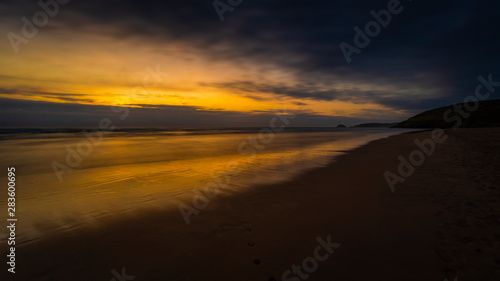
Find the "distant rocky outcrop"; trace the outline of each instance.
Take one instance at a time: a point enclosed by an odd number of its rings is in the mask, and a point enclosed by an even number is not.
[[[481,101],[477,103],[477,109],[474,108],[475,104],[471,102],[467,105],[463,103],[453,105],[429,110],[412,117],[394,126],[396,128],[450,128],[456,126],[463,128],[499,127],[500,127],[500,100],[490,100],[486,101]]]
[[[363,123],[365,124],[361,124],[353,126],[355,128],[388,128],[393,127],[399,124],[397,123]]]
[[[339,128],[346,128],[348,127],[342,124],[340,124],[336,127]]]

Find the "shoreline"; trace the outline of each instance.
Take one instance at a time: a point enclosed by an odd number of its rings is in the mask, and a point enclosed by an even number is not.
[[[406,155],[417,147],[412,143],[415,138],[429,138],[431,131],[411,132],[376,140],[336,157],[328,166],[313,169],[295,177],[285,183],[262,185],[242,193],[220,194],[198,216],[192,216],[191,225],[185,224],[179,211],[146,211],[116,220],[102,219],[95,228],[89,227],[63,233],[18,247],[18,272],[15,280],[109,280],[113,278],[112,270],[119,272],[125,266],[127,275],[137,276],[137,280],[281,280],[284,272],[313,254],[319,238],[331,237],[331,241],[341,244],[326,260],[318,263],[317,270],[309,274],[311,280],[449,280],[458,275],[460,280],[488,280],[500,263],[490,257],[498,252],[499,245],[480,237],[482,230],[478,227],[460,228],[463,223],[453,204],[463,194],[473,193],[473,198],[482,198],[485,192],[498,193],[499,176],[490,172],[481,173],[493,187],[486,190],[467,190],[474,182],[466,182],[464,191],[454,189],[463,172],[474,172],[478,167],[463,165],[453,157],[461,157],[457,147],[463,148],[472,141],[480,145],[484,135],[491,136],[494,147],[500,143],[500,129],[460,129],[456,131],[446,130],[451,139],[437,148],[435,153],[421,167],[392,193],[383,176],[386,169],[397,170],[399,154]],[[457,248],[473,258],[473,262],[464,262],[463,257],[457,254]],[[471,247],[481,249],[482,258],[468,252]],[[496,248],[489,251],[483,244],[485,240]],[[465,234],[458,238],[452,233],[459,230]],[[498,228],[497,222],[491,231],[493,237]],[[458,244],[463,237],[472,237],[462,244]],[[492,208],[488,211],[493,216],[498,209]],[[499,165],[492,160],[483,165]],[[483,154],[483,148],[477,147],[475,151]],[[492,159],[498,160],[498,153]]]
[[[198,203],[192,202],[201,196],[211,201],[210,194],[213,188],[215,195],[230,193],[241,193],[260,185],[267,184],[282,183],[318,167],[326,166],[339,155],[366,144],[377,138],[385,138],[391,135],[410,132],[416,130],[409,129],[381,130],[377,129],[378,133],[368,132],[358,136],[352,136],[347,144],[342,144],[342,137],[333,134],[330,141],[343,150],[328,150],[328,146],[321,149],[325,150],[322,156],[316,156],[308,161],[298,161],[292,165],[293,157],[289,157],[293,152],[302,156],[325,144],[321,142],[309,145],[304,149],[297,148],[293,151],[283,153],[282,159],[291,162],[287,164],[276,162],[269,171],[264,167],[261,172],[253,171],[248,165],[261,165],[259,158],[264,159],[270,154],[263,150],[256,151],[256,160],[246,151],[240,152],[241,158],[229,167],[230,160],[224,160],[220,163],[227,161],[226,172],[216,177],[208,178],[207,183],[221,185],[220,189],[209,187],[206,195],[205,193],[207,184],[191,185],[187,183],[182,190],[177,185],[178,193],[174,196],[166,197],[157,186],[158,194],[147,194],[152,198],[165,197],[161,200],[150,200],[147,205],[132,200],[123,202],[113,199],[120,198],[120,191],[127,192],[127,188],[121,189],[105,186],[109,192],[118,192],[117,197],[107,198],[112,200],[102,200],[101,208],[85,209],[81,212],[68,206],[64,209],[52,204],[50,200],[63,203],[63,198],[48,196],[45,208],[37,207],[38,210],[56,213],[55,216],[46,214],[50,219],[40,216],[24,216],[23,223],[32,227],[25,227],[16,237],[18,245],[35,242],[45,237],[49,237],[65,231],[76,231],[80,228],[94,223],[94,220],[106,217],[106,221],[143,209],[152,209],[156,206],[161,209],[177,209],[178,205],[182,204],[195,212],[203,212],[203,208],[196,208],[204,202]],[[58,185],[57,181],[51,184],[49,180],[53,180],[54,171],[45,171],[31,176],[25,173],[20,183],[24,188],[26,197],[37,198],[27,193],[30,189],[34,189],[33,182],[39,183],[44,182],[46,186]],[[94,182],[88,182],[83,170],[79,177],[75,175],[65,175],[68,187],[79,189],[78,185],[98,184]],[[106,181],[106,170],[100,170],[107,166],[94,166],[91,162],[86,168],[99,169],[98,173],[102,181]],[[124,211],[119,207],[112,210],[107,208],[108,203],[126,207]],[[281,138],[292,139],[300,136],[280,133]],[[31,206],[25,210],[35,209],[36,202],[21,200]],[[128,165],[119,165],[115,166],[111,165],[111,172],[120,168],[128,168]],[[208,159],[203,161],[207,167],[214,164],[213,159]],[[7,238],[0,237],[0,246],[7,244]],[[143,195],[141,189],[149,186],[138,187],[137,197]],[[143,180],[150,179],[142,177],[142,171],[135,175]],[[29,167],[25,167],[23,172],[34,172]],[[73,215],[57,215],[72,211]],[[86,203],[75,200],[76,205]],[[271,146],[271,153],[278,153],[281,151],[273,151]],[[278,144],[284,140],[275,140]],[[141,161],[133,164],[142,165]],[[303,132],[306,136],[311,132]],[[114,179],[117,175],[109,177]],[[163,188],[169,183],[165,182]],[[288,169],[282,168],[288,165]],[[63,193],[58,197],[63,197]]]

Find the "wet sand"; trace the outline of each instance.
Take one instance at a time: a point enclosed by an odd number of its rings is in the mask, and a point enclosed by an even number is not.
[[[129,280],[281,280],[284,272],[312,257],[319,244],[318,238],[341,244],[323,261],[317,261],[317,269],[308,273],[302,269],[302,278],[292,273],[285,280],[310,280],[426,280],[474,280],[500,280],[500,129],[462,129],[447,130],[448,138],[404,183],[398,183],[393,194],[384,177],[384,171],[397,171],[398,155],[408,156],[416,147],[413,140],[429,138],[431,131],[400,135],[375,141],[342,155],[327,167],[315,169],[297,177],[287,183],[259,186],[249,191],[216,197],[199,215],[191,216],[191,224],[186,225],[179,211],[151,210],[115,219],[102,219],[96,226],[63,233],[36,242],[18,246],[15,278],[11,280],[121,280],[113,275],[112,270],[120,273],[124,267]],[[325,257],[326,250],[322,249],[320,254]]]

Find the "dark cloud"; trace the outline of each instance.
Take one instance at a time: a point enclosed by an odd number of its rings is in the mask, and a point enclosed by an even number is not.
[[[100,121],[104,118],[110,118],[117,127],[195,127],[199,126],[206,127],[267,127],[275,112],[252,112],[248,113],[225,111],[209,111],[194,107],[186,106],[174,106],[140,105],[142,107],[121,107],[121,111],[115,112],[108,106],[55,103],[8,99],[0,98],[0,127],[79,127],[94,128],[99,126]],[[373,119],[359,118],[351,118],[339,116],[328,116],[316,115],[300,112],[285,112],[290,115],[297,114],[290,126],[294,127],[309,126],[335,126],[340,123],[351,125],[368,122]],[[122,120],[120,118],[126,109],[130,110],[128,116]],[[277,108],[278,113],[285,109]],[[380,119],[381,123],[388,120]]]
[[[443,91],[440,97],[451,95],[448,100],[454,100],[465,93],[464,87],[472,87],[476,76],[480,73],[500,72],[500,57],[497,51],[500,47],[500,41],[496,35],[500,30],[500,1],[402,1],[403,13],[392,16],[392,22],[358,55],[354,55],[352,64],[348,66],[338,44],[344,41],[352,44],[355,26],[362,27],[373,18],[369,12],[387,8],[388,1],[310,1],[298,0],[276,1],[245,1],[232,12],[226,14],[226,21],[220,23],[210,0],[175,1],[73,1],[67,7],[80,14],[92,22],[71,22],[85,27],[93,23],[117,24],[116,36],[142,36],[156,40],[184,40],[203,47],[215,59],[231,59],[250,58],[297,70],[305,80],[315,82],[315,74],[319,72],[326,76],[331,73],[334,78],[390,81],[394,83],[429,83],[428,87],[440,87]],[[426,75],[425,79],[419,80],[414,77]],[[318,99],[326,98],[319,94]]]
[[[89,103],[93,103],[93,100],[84,98],[88,95],[83,94],[67,93],[60,93],[40,91],[35,89],[10,88],[4,88],[0,87],[0,97],[2,96],[7,97],[11,95],[18,95],[23,97],[27,99],[31,98],[35,98],[40,99],[40,98],[51,99],[56,100],[62,102]]]
[[[428,108],[438,101],[446,103],[446,99],[439,100],[438,97],[419,96],[417,91],[415,95],[415,89],[409,88],[408,89],[400,88],[399,93],[389,92],[389,87],[386,92],[379,90],[360,90],[355,88],[351,89],[333,90],[323,90],[324,86],[320,84],[299,84],[289,85],[281,84],[259,83],[251,81],[234,81],[230,82],[210,84],[202,83],[201,86],[209,86],[221,89],[226,89],[257,100],[267,100],[270,98],[265,94],[270,94],[281,98],[288,97],[307,100],[334,101],[334,100],[351,102],[357,104],[364,104],[371,103],[380,104],[391,108],[395,108],[417,112]],[[302,106],[307,104],[300,103]]]

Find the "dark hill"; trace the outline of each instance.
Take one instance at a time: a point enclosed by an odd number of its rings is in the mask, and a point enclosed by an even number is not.
[[[463,103],[458,104],[466,114],[470,113],[470,116],[466,117],[462,117],[459,113],[454,111],[454,105],[439,108],[426,111],[410,118],[394,126],[396,128],[450,128],[456,125],[459,118],[461,121],[461,128],[500,127],[500,100],[489,100],[487,101],[480,101],[477,110],[470,112],[465,108]],[[448,120],[445,120],[443,114],[451,109],[451,113],[447,115]],[[474,106],[471,102],[470,107]]]

